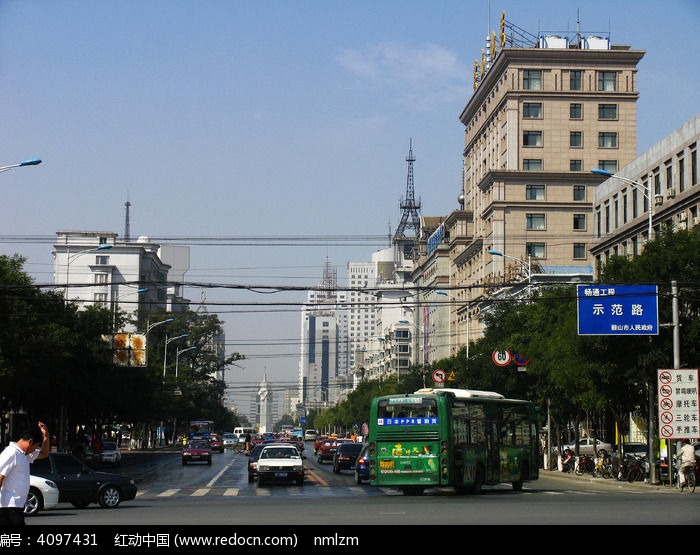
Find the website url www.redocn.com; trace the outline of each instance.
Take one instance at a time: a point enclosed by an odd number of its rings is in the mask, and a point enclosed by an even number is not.
[[[196,536],[176,534],[173,539],[175,547],[196,546],[209,547],[220,546],[266,546],[270,547],[285,546],[296,547],[298,542],[296,535],[286,536],[249,536],[236,534],[224,536]]]

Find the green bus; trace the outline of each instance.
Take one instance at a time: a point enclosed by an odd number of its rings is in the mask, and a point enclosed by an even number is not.
[[[399,394],[376,397],[371,402],[368,440],[370,455],[370,485],[400,488],[406,496],[420,494],[427,488],[453,487],[460,493],[479,493],[484,485],[511,483],[514,490],[521,490],[524,482],[539,479],[539,413],[534,403],[524,400],[506,399],[503,395],[493,392],[446,388],[434,389],[426,388],[411,394]]]

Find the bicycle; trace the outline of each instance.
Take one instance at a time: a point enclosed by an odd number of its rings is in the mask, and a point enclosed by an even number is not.
[[[680,491],[683,492],[685,487],[689,493],[694,493],[696,486],[696,465],[692,465],[684,467],[682,470],[685,476],[685,483],[680,486]]]

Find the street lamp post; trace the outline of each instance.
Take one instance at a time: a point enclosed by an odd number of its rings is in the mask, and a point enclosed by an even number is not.
[[[114,245],[105,243],[98,246],[98,247],[82,250],[70,255],[70,245],[68,245],[67,250],[66,276],[65,291],[65,300],[69,299],[68,298],[68,289],[70,281],[69,275],[70,271],[70,267],[71,261],[81,255],[86,253],[95,252],[108,249],[113,248]]]
[[[652,199],[651,190],[651,180],[646,186],[643,184],[631,179],[621,176],[600,168],[594,168],[590,171],[596,174],[605,176],[605,177],[618,179],[633,186],[642,192],[648,203],[648,234],[647,241],[651,241],[652,237],[653,227],[652,223],[653,217]]]
[[[175,378],[175,388],[172,394],[176,396],[181,396],[182,393],[178,386],[177,382],[178,376],[179,358],[182,353],[192,350],[197,348],[197,346],[193,346],[186,348],[177,350],[176,353]],[[177,418],[175,415],[173,418],[172,442],[174,445],[176,438],[176,428]]]
[[[497,250],[492,249],[488,251],[488,253],[495,256],[499,256],[513,260],[521,265],[527,272],[527,280],[529,285],[531,282],[531,257],[528,253],[528,259],[527,264],[522,260],[518,258],[505,254]]]
[[[43,160],[36,158],[33,159],[25,160],[18,163],[0,167],[0,173],[15,168],[27,166],[31,166],[40,164]]]
[[[135,294],[139,294],[147,292],[150,288],[139,288],[138,290],[129,292],[119,296],[114,299],[113,314],[113,328],[116,333],[117,323],[118,301],[122,298],[131,295]]]
[[[146,335],[155,327],[162,324],[168,323],[174,321],[174,318],[167,318],[167,319],[151,324],[148,321],[147,324]]]
[[[166,333],[164,347],[163,367],[162,384],[164,388],[165,382],[166,369],[167,361],[167,348],[170,343],[179,339],[189,336],[190,334],[186,333],[172,338],[168,338]],[[161,419],[160,426],[159,436],[161,444],[162,444],[164,437],[163,425],[163,421]]]

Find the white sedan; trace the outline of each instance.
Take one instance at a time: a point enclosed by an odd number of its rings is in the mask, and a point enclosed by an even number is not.
[[[593,439],[589,437],[579,439],[579,455],[594,455],[593,443]],[[612,447],[610,443],[599,441],[601,440],[596,440],[596,451],[599,451],[604,448],[608,454],[612,454]],[[565,450],[568,448],[575,452],[575,441],[563,446]]]
[[[30,490],[28,494],[24,509],[25,516],[31,516],[36,514],[41,510],[49,509],[54,507],[58,504],[59,498],[59,491],[57,485],[51,480],[30,474]]]
[[[305,472],[302,458],[297,447],[290,443],[274,443],[264,446],[260,453],[257,464],[258,486],[262,486],[267,483],[274,482],[292,482],[300,486],[304,484],[304,476]]]

